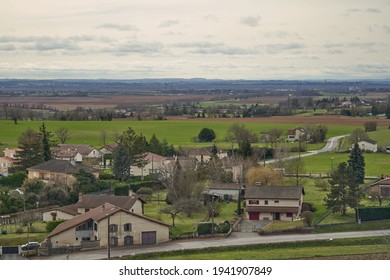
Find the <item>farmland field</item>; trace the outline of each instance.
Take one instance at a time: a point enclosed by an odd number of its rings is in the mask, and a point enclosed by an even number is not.
[[[328,125],[328,137],[349,133],[354,129],[362,126],[367,119],[359,118],[349,118],[332,116],[328,117],[315,116],[313,117],[297,117],[291,116],[287,117],[275,117],[240,119],[181,119],[177,118],[164,121],[148,121],[126,120],[108,122],[94,121],[44,121],[48,130],[53,132],[60,127],[68,128],[71,136],[68,143],[89,144],[98,147],[103,145],[101,134],[104,130],[107,135],[107,143],[113,142],[116,135],[120,134],[130,126],[137,132],[142,133],[148,140],[154,132],[159,139],[166,139],[170,144],[188,146],[197,145],[191,140],[197,136],[200,130],[205,127],[213,129],[217,136],[216,140],[217,144],[221,144],[226,143],[224,139],[228,128],[234,123],[240,122],[255,133],[265,132],[271,128],[280,128],[286,132],[290,129],[308,124],[322,123]],[[39,131],[38,130],[43,121],[19,121],[17,125],[10,121],[0,121],[0,143],[4,146],[16,146],[18,138],[22,132],[29,128]],[[383,127],[390,124],[390,120],[381,120],[377,124]]]

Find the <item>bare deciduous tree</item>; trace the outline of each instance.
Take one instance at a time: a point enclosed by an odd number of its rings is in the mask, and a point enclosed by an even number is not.
[[[55,132],[55,133],[59,140],[61,144],[63,144],[68,140],[70,139],[70,134],[67,128],[62,127],[58,128]]]
[[[274,170],[267,166],[263,166],[259,167],[250,167],[245,176],[245,180],[247,184],[252,185],[258,184],[261,185],[282,185],[283,183],[283,175],[279,172]]]

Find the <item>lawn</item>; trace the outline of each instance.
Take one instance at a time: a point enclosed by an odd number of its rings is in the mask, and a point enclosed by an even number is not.
[[[181,212],[175,220],[175,226],[171,228],[171,232],[173,236],[178,236],[184,233],[191,233],[195,231],[199,222],[211,221],[211,219],[207,220],[208,216],[208,211],[204,206],[190,217],[189,216]],[[166,195],[166,191],[160,191],[160,193],[156,192],[153,195],[153,199],[145,205],[145,215],[164,222],[172,226],[172,220],[169,214],[160,213],[160,210],[168,206],[167,205],[164,200]],[[221,208],[220,215],[213,220],[217,224],[232,220],[235,214],[235,210],[237,209],[237,203],[235,202],[228,203],[224,202],[221,202],[220,205]]]
[[[6,230],[8,234],[0,234],[0,246],[12,246],[25,244],[29,241],[43,242],[48,234],[46,231],[46,223],[40,222],[34,222],[32,226],[32,232],[28,233],[27,226],[23,227],[23,233],[17,233],[18,229],[20,228],[20,224],[4,225],[0,226],[0,230]]]
[[[325,174],[330,172],[332,168],[336,168],[339,163],[348,161],[349,157],[349,153],[324,153],[302,158],[304,161],[305,173],[320,173]],[[366,176],[379,176],[383,174],[390,174],[390,154],[378,153],[364,153],[365,163],[365,172]]]

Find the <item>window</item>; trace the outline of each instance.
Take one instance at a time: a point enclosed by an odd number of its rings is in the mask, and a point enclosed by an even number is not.
[[[390,196],[390,187],[385,187],[381,186],[380,191],[381,195],[384,196]]]
[[[124,224],[124,231],[132,231],[132,224],[131,223],[128,223]]]
[[[274,203],[279,203],[279,200],[275,200]]]
[[[292,217],[292,213],[286,213],[286,217]]]
[[[266,205],[268,205],[268,200],[265,200],[264,203]]]
[[[251,205],[255,204],[257,204],[255,205],[259,204],[259,200],[249,200],[249,204],[253,204]]]
[[[98,230],[98,226],[97,223],[94,223],[94,230],[97,231]]]
[[[118,230],[118,225],[114,224],[110,224],[110,232],[117,232]]]

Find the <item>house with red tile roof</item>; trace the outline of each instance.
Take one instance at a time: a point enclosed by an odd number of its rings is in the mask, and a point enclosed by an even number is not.
[[[81,246],[91,242],[97,243],[98,247],[117,246],[146,245],[158,244],[169,240],[169,225],[157,220],[131,212],[109,203],[105,203],[83,214],[77,216],[58,225],[47,237],[47,242],[51,248],[70,246]]]

